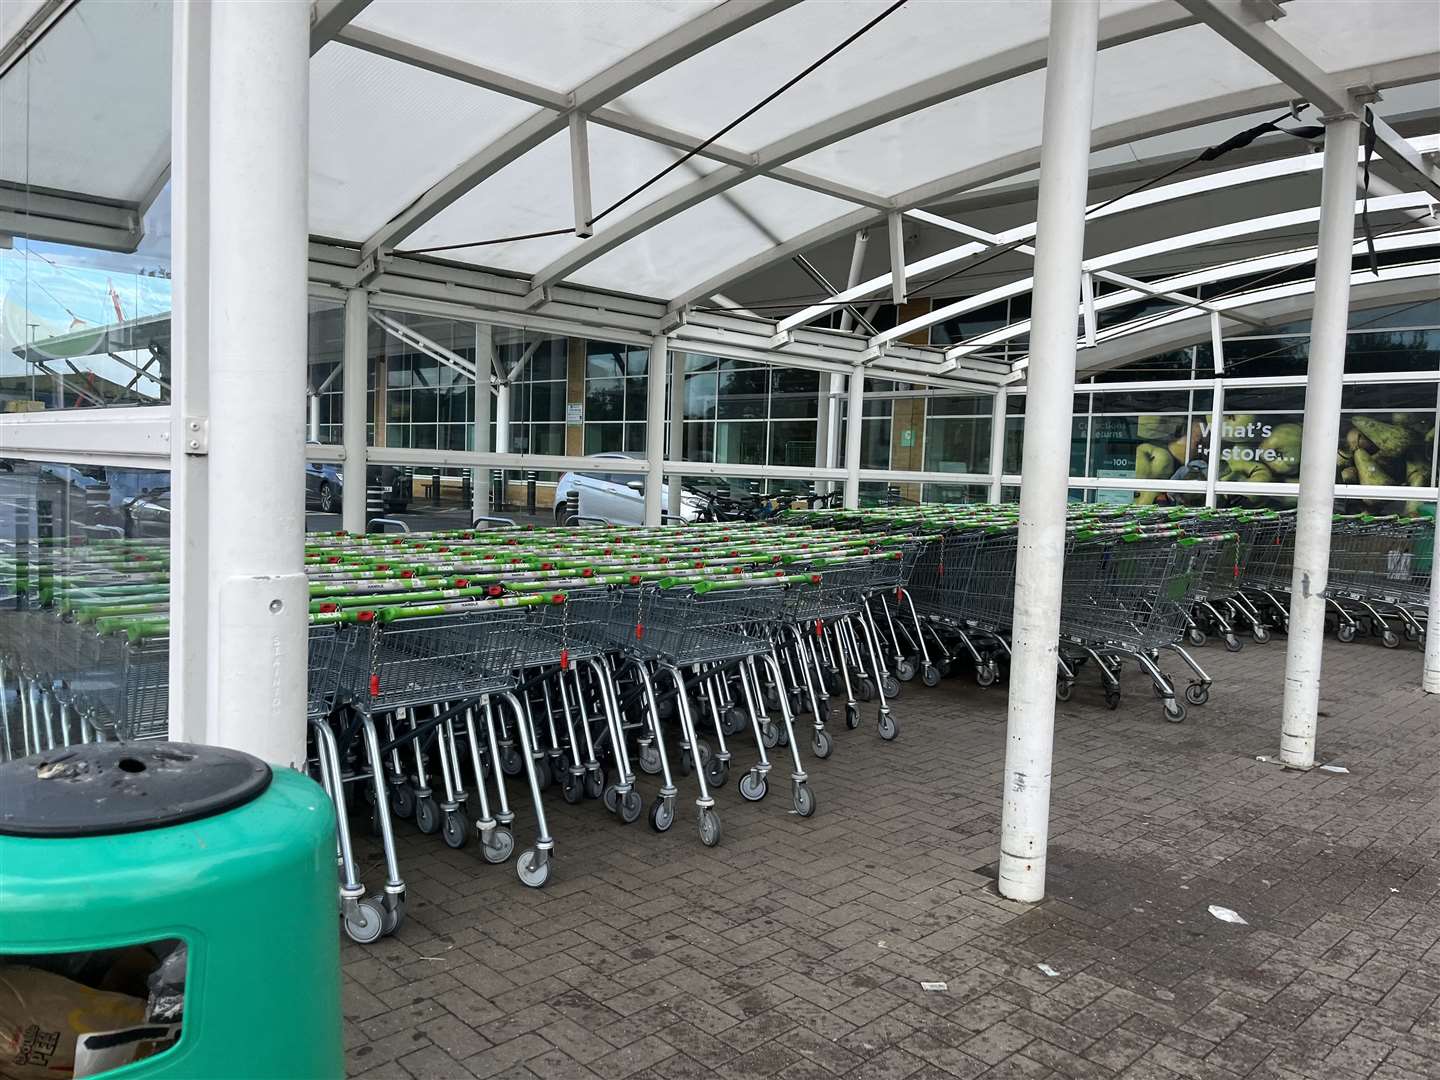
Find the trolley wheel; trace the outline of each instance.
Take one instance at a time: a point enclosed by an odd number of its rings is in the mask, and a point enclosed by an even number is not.
[[[799,816],[808,818],[814,814],[816,806],[815,796],[806,783],[802,782],[793,782],[792,787],[792,800],[795,813]]]
[[[1395,631],[1387,628],[1383,631],[1382,638],[1382,643],[1386,649],[1395,649],[1400,643],[1401,639]]]
[[[400,818],[410,818],[415,812],[415,798],[414,791],[408,782],[390,785],[389,791],[391,810],[394,816]]]
[[[778,709],[780,704],[780,698],[779,694],[774,687],[766,686],[763,692],[763,699],[768,709]]]
[[[662,797],[657,799],[650,805],[649,822],[652,829],[658,833],[666,832],[671,828],[674,822],[674,813],[673,802],[671,798]]]
[[[1186,634],[1187,639],[1192,646],[1201,647],[1207,643],[1208,637],[1204,631],[1198,627],[1191,627]]]
[[[440,813],[436,802],[433,796],[416,796],[415,821],[417,826],[422,833],[429,835],[436,833],[441,827]]]
[[[361,899],[354,905],[354,910],[345,914],[342,925],[345,933],[351,940],[359,944],[369,944],[379,939],[384,929],[383,909],[375,901],[368,899]]]
[[[1057,682],[1056,689],[1056,697],[1058,701],[1065,702],[1071,699],[1073,688],[1073,683],[1061,680]]]
[[[643,810],[643,801],[638,791],[633,788],[618,799],[618,815],[623,824],[631,824],[638,820]]]
[[[469,838],[468,824],[463,815],[458,811],[445,811],[442,826],[442,836],[445,843],[453,849],[459,849],[465,846]]]
[[[548,758],[542,756],[537,759],[534,764],[537,785],[542,792],[550,787],[554,779]]]
[[[761,726],[761,741],[766,749],[773,749],[777,744],[779,740],[779,728],[772,720],[766,720]]]
[[[998,676],[998,671],[988,662],[977,667],[975,674],[977,683],[980,687],[985,688],[994,684]]]
[[[579,803],[584,796],[585,777],[571,772],[567,769],[562,778],[561,784],[563,797],[566,802],[573,805]]]
[[[874,699],[876,690],[874,682],[867,676],[862,676],[857,680],[855,688],[856,696],[862,701],[868,702]]]
[[[641,747],[639,757],[639,766],[642,772],[652,775],[658,774],[661,770],[661,760],[657,746],[652,742]]]
[[[382,816],[388,811],[381,805],[377,803],[370,806],[367,817],[367,824],[372,838],[383,837]]]
[[[509,829],[498,827],[492,830],[488,838],[482,838],[481,855],[485,862],[492,864],[500,864],[506,862],[513,853],[515,844],[513,833]]]
[[[715,847],[720,841],[722,833],[720,816],[712,807],[705,807],[700,809],[698,819],[698,829],[701,842],[705,847]]]
[[[1403,628],[1403,633],[1405,640],[1412,642],[1416,641],[1420,635],[1420,631],[1410,624],[1406,623]]]
[[[617,812],[619,797],[616,786],[612,785],[607,785],[604,789],[602,795],[602,800],[607,810],[613,813]]]
[[[396,900],[393,907],[386,904],[384,899],[377,897],[372,897],[371,902],[379,905],[382,919],[382,934],[386,936],[393,934],[404,921],[405,907],[403,897]]]
[[[748,719],[745,713],[736,706],[731,706],[721,714],[722,728],[726,735],[735,735],[744,729]]]
[[[942,677],[942,671],[935,665],[931,664],[927,664],[923,666],[921,674],[922,682],[926,687],[932,688],[938,685]]]
[[[1197,706],[1203,706],[1209,699],[1209,689],[1204,683],[1191,683],[1186,687],[1184,694],[1186,701],[1190,704]]]
[[[517,858],[516,869],[520,881],[525,885],[532,888],[540,888],[546,884],[550,876],[551,862],[549,858],[533,849],[527,849]]]
[[[1184,704],[1180,702],[1172,700],[1167,700],[1164,705],[1165,718],[1172,723],[1179,723],[1184,721],[1186,717],[1186,710]]]
[[[751,802],[758,802],[764,798],[768,790],[768,781],[764,775],[754,771],[749,771],[741,778],[738,787],[742,798]]]
[[[688,748],[682,750],[676,766],[676,770],[681,777],[689,777],[693,771],[693,765],[691,752]]]
[[[894,674],[900,681],[907,682],[913,680],[917,673],[917,666],[913,657],[902,657],[896,661],[894,668]]]
[[[894,740],[898,733],[897,725],[890,711],[887,709],[880,712],[877,722],[877,731],[882,739],[888,741]]]
[[[501,747],[500,754],[501,769],[505,776],[515,777],[521,772],[523,765],[520,755],[513,746]]]
[[[1117,709],[1120,702],[1121,696],[1118,690],[1105,691],[1105,703],[1108,709],[1113,710]]]
[[[847,702],[845,709],[845,723],[847,728],[851,730],[858,728],[860,721],[858,706],[852,702]]]
[[[1232,632],[1225,635],[1225,647],[1228,652],[1238,652],[1243,648],[1242,644],[1235,634]]]
[[[592,768],[586,771],[583,782],[583,791],[586,798],[593,799],[600,798],[604,787],[604,779],[603,770]]]
[[[728,779],[728,762],[711,753],[705,758],[704,773],[707,783],[714,787],[723,787]]]
[[[893,675],[886,673],[881,677],[881,686],[887,699],[897,698],[900,694],[901,690],[901,686],[899,681],[895,679]]]
[[[1343,643],[1350,643],[1355,640],[1357,629],[1354,624],[1343,624],[1338,627],[1336,634],[1338,640]]]
[[[781,724],[777,726],[777,735],[776,744],[782,748],[787,748],[790,744],[790,732],[787,725]]]
[[[953,662],[951,658],[947,657],[941,660],[938,666],[940,673],[942,677],[948,677],[953,668]]]
[[[1257,643],[1263,644],[1269,641],[1271,637],[1270,631],[1266,626],[1257,625],[1252,628],[1252,638]]]
[[[812,751],[817,759],[827,759],[833,751],[833,740],[829,733],[821,728],[814,731],[812,742]]]

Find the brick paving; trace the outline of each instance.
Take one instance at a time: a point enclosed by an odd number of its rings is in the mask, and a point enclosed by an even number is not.
[[[811,768],[819,809],[808,821],[790,813],[784,768],[763,804],[743,804],[730,781],[718,797],[726,835],[716,850],[700,846],[689,807],[668,835],[618,823],[596,803],[547,802],[558,844],[557,871],[545,891],[524,889],[513,874],[399,824],[409,917],[395,938],[343,951],[349,1069],[364,1078],[630,1079],[933,1080],[956,1078],[1416,1078],[1440,1074],[1440,704],[1418,691],[1421,660],[1413,645],[1391,653],[1370,642],[1327,645],[1320,756],[1351,772],[1294,774],[1253,760],[1277,747],[1283,640],[1228,656],[1212,647],[1198,653],[1218,679],[1210,703],[1179,725],[1166,724],[1147,688],[1132,675],[1119,710],[1108,711],[1097,688],[1082,683],[1058,720],[1048,900],[1032,908],[1000,899],[987,872],[995,859],[1006,698],[957,676],[930,691],[913,682],[897,704],[901,739],[881,744],[870,721],[854,733],[835,723],[836,754]],[[1224,924],[1207,913],[1210,903],[1238,910],[1249,925]],[[362,844],[372,884],[381,880],[373,848]],[[923,991],[921,981],[945,981],[946,991]],[[522,814],[516,836],[533,835]]]

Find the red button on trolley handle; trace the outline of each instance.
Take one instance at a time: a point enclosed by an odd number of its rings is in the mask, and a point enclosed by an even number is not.
[[[377,697],[380,691],[380,687],[378,675],[371,675],[369,683],[369,692],[372,697]]]
[[[566,672],[569,668],[569,662],[568,649],[563,647],[560,656],[560,669]]]

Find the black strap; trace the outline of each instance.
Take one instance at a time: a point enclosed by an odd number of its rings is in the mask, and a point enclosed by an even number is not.
[[[1379,267],[1373,234],[1368,212],[1368,201],[1370,181],[1370,168],[1375,149],[1377,135],[1371,110],[1368,105],[1365,110],[1365,133],[1363,167],[1364,188],[1362,202],[1361,223],[1367,246],[1370,269],[1375,276],[1379,277]]]

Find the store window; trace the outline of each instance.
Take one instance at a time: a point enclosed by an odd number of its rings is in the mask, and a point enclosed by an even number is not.
[[[343,441],[343,374],[344,306],[336,302],[312,298],[309,303],[306,402],[306,438],[309,443],[338,444]]]
[[[509,451],[517,453],[564,454],[566,445],[566,403],[568,338],[553,336],[542,337],[496,327],[494,347],[502,369],[508,372],[521,365],[510,386]],[[492,405],[492,425],[495,413]]]
[[[586,345],[584,419],[584,449],[587,454],[622,451],[643,454],[646,447],[647,378],[649,353],[647,349],[628,345],[590,341]]]
[[[820,385],[818,373],[756,364],[700,354],[688,354],[685,361],[685,460],[733,464],[811,467],[815,464]]]
[[[931,398],[926,401],[924,437],[924,470],[964,473],[987,473],[990,469],[990,451],[992,423],[992,398],[987,395],[957,395]],[[946,501],[931,498],[929,489],[933,487],[948,488],[952,485],[927,485],[926,501]]]

